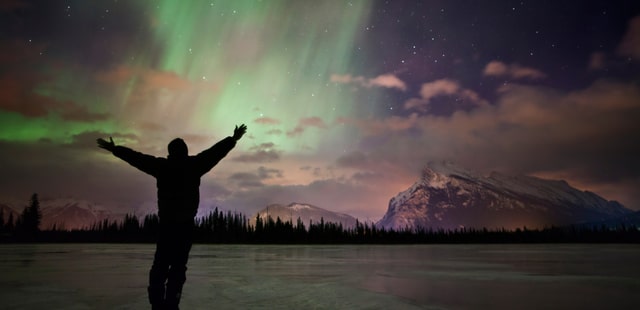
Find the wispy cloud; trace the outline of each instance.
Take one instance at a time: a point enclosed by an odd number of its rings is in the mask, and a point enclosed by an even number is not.
[[[525,67],[518,64],[507,64],[500,61],[491,61],[485,66],[483,74],[487,76],[505,77],[515,79],[532,79],[532,80],[545,78],[547,76],[543,72],[534,68],[529,67]]]
[[[359,86],[369,88],[374,87],[381,87],[397,89],[402,91],[406,91],[407,89],[406,83],[393,74],[386,74],[380,75],[374,78],[366,78],[361,76],[341,75],[337,75],[335,74],[330,77],[330,81],[335,83],[348,84],[354,84]]]
[[[396,76],[392,74],[384,74],[386,75],[381,75],[372,79],[368,80],[370,84],[376,86],[390,88],[395,88],[403,91],[407,91],[407,87],[405,83]]]
[[[254,123],[266,125],[277,125],[281,123],[281,121],[274,118],[266,117],[261,117],[254,120]]]
[[[298,121],[298,125],[294,128],[286,133],[288,137],[296,136],[302,134],[307,128],[312,127],[313,127],[321,129],[327,129],[327,125],[326,124],[321,118],[317,117],[310,117],[306,118],[303,118]]]
[[[266,186],[263,181],[276,178],[283,178],[283,171],[278,169],[268,168],[261,166],[254,172],[238,172],[231,175],[228,179],[233,182],[238,186],[244,188],[253,188]]]
[[[485,103],[475,91],[461,87],[461,85],[456,81],[449,79],[441,79],[426,83],[421,86],[419,98],[413,98],[406,101],[404,105],[404,109],[414,109],[425,112],[429,110],[429,105],[432,100],[437,97],[446,96],[455,97],[454,101],[464,101],[471,104],[473,106]]]
[[[233,160],[238,162],[253,163],[265,163],[278,161],[280,158],[280,151],[277,150],[274,143],[270,142],[266,143],[263,143],[259,145],[251,147],[249,150],[249,152],[232,158]]]

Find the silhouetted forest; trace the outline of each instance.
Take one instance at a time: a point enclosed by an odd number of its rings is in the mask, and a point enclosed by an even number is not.
[[[636,243],[640,242],[640,231],[636,226],[605,227],[583,227],[579,226],[561,227],[551,227],[543,229],[529,229],[525,228],[513,230],[464,229],[448,230],[437,229],[395,230],[379,228],[374,225],[358,222],[354,228],[345,228],[340,224],[323,222],[304,224],[299,218],[296,223],[270,218],[264,220],[256,217],[254,225],[250,225],[247,217],[240,213],[222,212],[216,209],[207,216],[197,219],[194,234],[194,242],[199,243],[244,243],[287,244],[392,244],[425,243]],[[153,243],[159,222],[156,214],[146,216],[141,220],[134,215],[126,215],[123,221],[113,221],[105,220],[85,229],[75,230],[60,230],[32,231],[27,229],[24,219],[13,225],[10,220],[0,224],[0,241],[5,242],[106,242],[129,243]]]
[[[256,216],[254,225],[250,225],[249,220],[244,214],[229,211],[223,212],[216,208],[212,213],[195,220],[194,239],[196,243],[316,244],[399,244],[422,243],[636,243],[640,242],[640,229],[635,226],[620,226],[613,228],[609,226],[585,226],[551,227],[543,229],[529,229],[525,228],[513,230],[500,229],[496,230],[463,228],[453,230],[433,229],[395,230],[380,228],[368,223],[356,222],[355,227],[344,227],[340,224],[321,221],[305,223],[298,218],[295,223],[269,217],[266,220]],[[79,230],[61,230],[54,228],[44,231],[39,230],[41,216],[37,195],[33,194],[29,205],[18,219],[14,220],[11,215],[7,220],[0,213],[0,242],[108,242],[131,243],[154,243],[159,222],[158,215],[148,215],[141,219],[134,215],[126,215],[122,221],[105,220]]]

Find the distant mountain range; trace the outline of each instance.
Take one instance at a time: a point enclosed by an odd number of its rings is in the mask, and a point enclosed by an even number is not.
[[[614,201],[608,201],[594,193],[573,188],[567,182],[546,180],[530,176],[511,176],[495,173],[487,177],[482,176],[450,163],[430,163],[424,170],[422,177],[409,188],[391,199],[386,214],[376,225],[394,229],[437,228],[451,229],[467,227],[495,229],[500,228],[512,229],[525,227],[532,228],[540,228],[553,225],[557,226],[593,222],[598,222],[622,217],[633,212]]]
[[[530,176],[511,176],[498,173],[483,176],[447,162],[429,164],[423,171],[422,177],[409,188],[390,199],[387,212],[376,224],[380,227],[396,229],[414,228],[449,229],[467,227],[492,229],[539,228],[551,226],[580,225],[595,226],[640,225],[640,211],[634,212],[613,201],[609,201],[589,191],[581,191],[572,187],[565,181],[546,180]],[[70,199],[40,200],[43,217],[40,228],[44,230],[51,229],[55,224],[58,229],[82,229],[105,219],[120,220],[125,216],[87,201]],[[334,212],[304,203],[292,203],[288,205],[273,204],[248,217],[251,225],[255,224],[256,215],[265,220],[268,216],[295,223],[299,217],[307,228],[310,222],[319,223],[321,219],[325,222],[341,223],[344,228],[354,227],[357,219],[347,214]],[[0,203],[0,210],[6,223],[11,213],[16,221],[26,205],[18,207]],[[150,213],[156,211],[144,209]]]
[[[39,201],[42,214],[40,229],[45,230],[52,229],[55,224],[56,229],[63,229],[67,230],[87,228],[93,224],[108,219],[113,220],[122,218],[124,216],[114,214],[104,208],[95,205],[91,202],[69,198],[45,200]],[[26,205],[19,208],[6,205],[0,205],[0,211],[3,212],[5,222],[8,222],[9,214],[12,213],[15,222],[19,217]]]
[[[272,204],[266,207],[250,218],[250,224],[255,225],[256,216],[259,216],[262,220],[266,220],[269,216],[275,221],[278,217],[283,221],[290,221],[295,225],[299,217],[305,226],[305,227],[309,227],[310,222],[316,224],[322,221],[342,224],[343,228],[348,228],[355,227],[356,222],[356,218],[346,214],[334,212],[311,205],[300,203],[292,203],[288,205]]]
[[[41,202],[43,215],[41,229],[45,229],[52,228],[54,224],[61,229],[77,229],[90,226],[94,223],[103,221],[104,219],[108,219],[112,220],[120,217],[113,215],[110,211],[86,201],[79,201],[71,199],[57,199],[53,200],[45,200]]]

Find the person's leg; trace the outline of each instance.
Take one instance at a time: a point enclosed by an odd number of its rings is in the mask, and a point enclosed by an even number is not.
[[[174,236],[176,237],[173,244],[173,249],[171,257],[170,267],[167,274],[166,303],[168,309],[177,309],[180,301],[183,286],[186,280],[187,263],[190,250],[192,246],[192,235],[193,225],[189,224],[179,229]]]
[[[162,309],[165,301],[165,285],[168,275],[171,251],[170,242],[170,233],[161,227],[158,236],[153,264],[149,273],[149,280],[148,293],[149,301],[152,305],[153,309]]]

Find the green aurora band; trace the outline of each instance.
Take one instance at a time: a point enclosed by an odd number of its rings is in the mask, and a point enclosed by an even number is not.
[[[359,29],[368,16],[369,2],[249,1],[188,2],[162,1],[154,10],[154,27],[157,43],[163,47],[157,57],[157,70],[174,73],[190,82],[211,85],[196,93],[176,92],[163,100],[171,105],[184,106],[191,111],[190,125],[185,130],[199,133],[204,132],[227,131],[239,122],[251,122],[261,117],[278,120],[278,123],[251,126],[250,132],[256,141],[270,141],[284,150],[295,152],[316,147],[335,135],[313,128],[299,135],[288,134],[302,118],[318,117],[328,124],[337,117],[350,115],[354,92],[329,82],[331,74],[344,74],[353,70],[354,44]],[[139,59],[148,59],[143,52]]]
[[[36,96],[61,102],[70,101],[104,117],[90,121],[65,118],[55,110],[41,117],[27,117],[11,112],[0,113],[1,139],[12,141],[35,141],[45,138],[64,143],[72,142],[72,136],[91,131],[137,135],[146,140],[151,135],[158,141],[181,135],[198,135],[220,137],[227,134],[238,123],[247,123],[255,145],[269,141],[288,154],[317,152],[324,147],[344,147],[348,145],[346,129],[332,125],[338,117],[350,117],[354,112],[355,93],[347,86],[330,82],[331,75],[356,72],[364,62],[355,44],[369,16],[372,4],[368,1],[328,2],[294,1],[166,1],[155,2],[148,7],[138,7],[141,29],[131,29],[139,36],[151,34],[154,38],[141,38],[140,42],[151,42],[150,47],[142,44],[124,47],[129,50],[121,53],[120,66],[127,69],[126,79],[110,84],[99,77],[103,73],[76,66],[70,59],[62,71],[52,65],[37,70],[50,77],[30,90]],[[154,123],[163,129],[161,133],[145,132],[141,123]],[[316,118],[316,123],[298,128],[300,119]],[[170,79],[163,84],[153,79],[153,74]],[[255,123],[261,117],[265,122]]]

